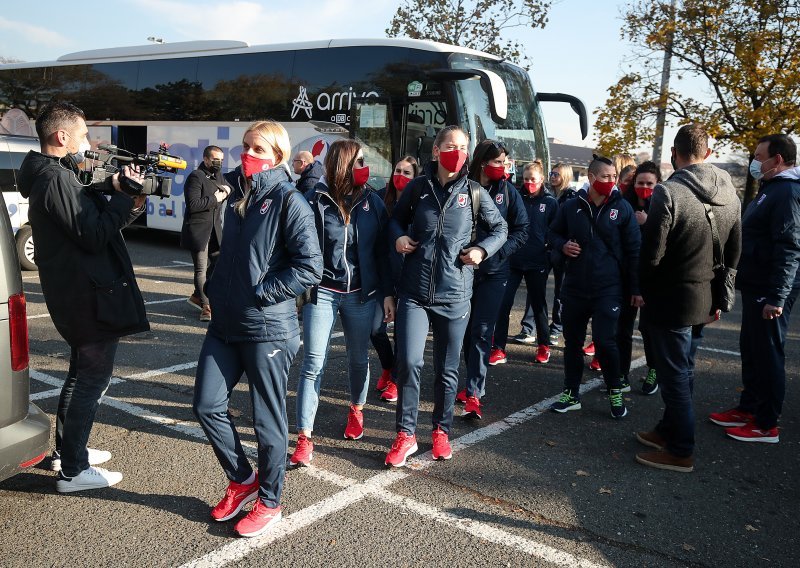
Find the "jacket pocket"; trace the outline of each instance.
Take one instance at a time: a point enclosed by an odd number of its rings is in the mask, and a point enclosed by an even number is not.
[[[132,327],[139,323],[139,316],[133,286],[123,277],[105,285],[95,284],[97,316],[97,322],[106,328],[115,329],[124,329]]]

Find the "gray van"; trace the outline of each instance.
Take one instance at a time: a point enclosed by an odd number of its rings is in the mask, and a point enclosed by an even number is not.
[[[42,460],[49,450],[50,428],[50,418],[30,401],[29,350],[26,306],[16,246],[11,224],[3,196],[0,194],[0,276],[0,481],[9,477],[23,469],[34,465]]]
[[[3,209],[7,212],[10,220],[20,264],[23,270],[37,270],[34,260],[34,246],[31,227],[28,218],[28,200],[19,193],[17,185],[17,177],[19,168],[27,153],[31,150],[40,151],[40,145],[37,137],[10,135],[0,135],[0,186],[5,202]]]

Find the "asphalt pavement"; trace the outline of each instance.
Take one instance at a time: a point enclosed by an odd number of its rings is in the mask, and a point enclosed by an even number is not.
[[[112,451],[113,459],[103,467],[124,472],[124,480],[113,488],[59,496],[48,461],[0,484],[0,525],[3,537],[1,566],[325,566],[666,566],[799,566],[800,494],[798,487],[800,334],[794,321],[787,344],[787,393],[779,444],[747,444],[727,439],[722,429],[707,421],[708,413],[734,406],[740,389],[738,338],[740,315],[737,310],[708,328],[697,363],[695,390],[697,441],[695,472],[688,474],[654,470],[635,463],[633,454],[644,449],[632,433],[652,428],[663,410],[660,394],[645,397],[638,389],[646,372],[640,340],[634,343],[633,391],[625,396],[630,416],[614,422],[598,375],[586,369],[582,410],[561,415],[547,411],[548,404],[561,389],[563,374],[562,348],[556,347],[549,365],[534,365],[535,347],[511,344],[507,363],[490,368],[482,421],[455,420],[452,435],[454,458],[445,462],[431,462],[432,360],[428,341],[418,430],[419,452],[405,469],[385,470],[384,457],[394,438],[394,403],[383,403],[372,388],[365,409],[365,437],[359,441],[343,440],[348,404],[345,345],[338,325],[332,342],[316,424],[314,467],[288,471],[283,497],[284,520],[271,531],[253,540],[234,537],[233,522],[213,523],[208,512],[222,496],[227,482],[191,411],[194,372],[207,325],[198,321],[199,311],[185,303],[192,289],[192,262],[173,234],[140,231],[126,235],[153,330],[121,341],[114,378],[99,411],[89,445]],[[28,304],[31,351],[31,397],[52,419],[68,364],[68,349],[49,319],[36,272],[22,273]],[[231,408],[251,457],[256,453],[246,378],[234,391]],[[295,396],[301,351],[289,377],[290,450],[295,442]],[[510,333],[517,333],[525,288],[519,291]],[[381,368],[372,352],[373,387]]]

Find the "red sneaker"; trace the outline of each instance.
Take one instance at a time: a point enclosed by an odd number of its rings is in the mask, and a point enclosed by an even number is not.
[[[224,498],[212,509],[211,515],[214,520],[220,522],[229,520],[238,514],[245,505],[257,499],[259,487],[258,475],[255,471],[255,478],[252,484],[242,484],[231,481],[226,490]]]
[[[597,357],[593,357],[589,365],[589,369],[593,370],[594,371],[598,371],[598,372],[602,370],[601,367],[600,363]]]
[[[730,437],[736,440],[746,442],[779,443],[779,432],[777,427],[765,430],[759,429],[754,422],[750,422],[743,426],[727,428],[725,433]]]
[[[735,408],[722,412],[709,414],[709,420],[714,423],[721,426],[730,428],[744,426],[753,420],[754,416],[750,413],[741,411]]]
[[[281,507],[271,508],[267,507],[259,498],[250,512],[242,519],[237,523],[234,529],[236,533],[243,537],[255,537],[265,532],[268,528],[281,520],[282,516],[281,511]]]
[[[381,393],[380,398],[385,401],[390,402],[394,402],[398,400],[398,391],[396,383],[390,380],[385,390]]]
[[[461,404],[465,404],[467,400],[466,387],[458,392],[456,398],[456,402]]]
[[[467,400],[461,417],[469,418],[482,419],[481,406],[480,400],[476,396],[471,396],[467,398]]]
[[[347,439],[357,440],[363,437],[363,412],[355,407],[357,406],[351,404],[348,416],[347,425],[344,434],[344,438]]]
[[[399,432],[385,460],[385,465],[395,467],[401,467],[405,465],[407,458],[418,450],[418,446],[416,440],[415,435],[410,435],[404,432]]]
[[[551,355],[550,351],[550,347],[546,345],[539,345],[537,349],[537,353],[535,359],[536,363],[545,364],[549,362]]]
[[[438,425],[432,434],[433,445],[432,452],[432,460],[449,460],[452,456],[452,452],[447,433],[444,432]]]
[[[592,357],[594,357],[596,352],[595,347],[593,341],[583,348],[584,355]]]
[[[494,366],[499,364],[503,364],[507,362],[507,358],[506,354],[504,350],[499,348],[492,348],[489,359],[489,365]]]
[[[295,451],[290,458],[289,462],[291,467],[298,467],[302,466],[306,467],[310,465],[313,458],[313,444],[311,439],[300,433],[298,437]]]
[[[383,391],[387,389],[389,385],[392,381],[391,370],[389,369],[384,369],[377,383],[375,388],[379,391]]]

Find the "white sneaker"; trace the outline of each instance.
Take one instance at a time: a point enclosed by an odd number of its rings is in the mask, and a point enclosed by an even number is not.
[[[90,466],[98,465],[107,462],[112,458],[112,454],[108,451],[95,449],[91,448],[87,448],[88,452],[88,459]],[[51,471],[56,472],[61,472],[61,458],[59,452],[53,451],[51,459]]]
[[[123,477],[122,473],[109,471],[102,468],[91,466],[75,477],[69,478],[64,477],[62,472],[57,481],[57,491],[60,493],[66,493],[108,487],[112,486],[120,482]]]

